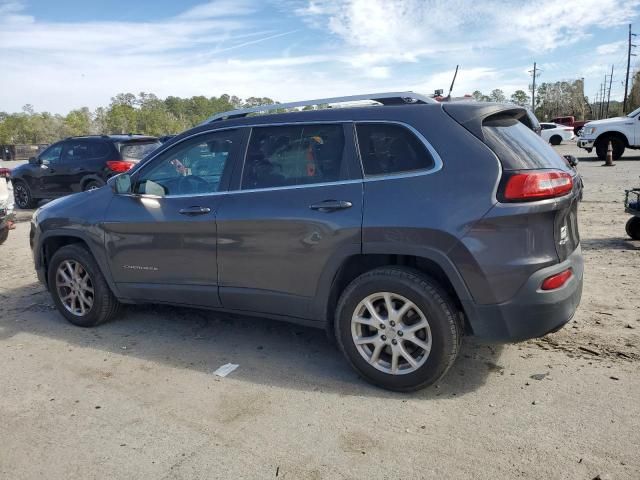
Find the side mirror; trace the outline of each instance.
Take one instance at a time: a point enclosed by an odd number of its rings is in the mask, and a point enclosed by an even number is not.
[[[37,165],[41,164],[41,162],[38,158],[34,157],[30,157],[28,161],[30,165],[31,164],[33,165]]]
[[[575,169],[578,165],[579,161],[578,158],[572,155],[564,155],[564,157],[567,161],[569,164],[569,165]]]
[[[129,194],[132,192],[132,188],[131,179],[130,175],[124,173],[110,178],[107,183],[116,194]]]

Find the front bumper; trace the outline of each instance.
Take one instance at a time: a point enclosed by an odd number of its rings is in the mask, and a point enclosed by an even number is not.
[[[484,305],[474,304],[465,306],[474,336],[497,341],[519,341],[539,337],[563,327],[573,316],[580,302],[582,292],[584,264],[580,246],[564,262],[536,271],[513,298],[500,304]],[[543,291],[539,289],[545,278],[572,267],[573,275],[561,288],[550,291]]]
[[[590,150],[594,148],[595,139],[590,139],[578,138],[577,145],[580,148]]]

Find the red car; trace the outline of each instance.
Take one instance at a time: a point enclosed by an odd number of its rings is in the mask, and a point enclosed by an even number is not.
[[[588,121],[576,121],[574,116],[564,116],[560,117],[552,118],[551,122],[568,126],[573,127],[575,135],[578,135],[578,133]]]

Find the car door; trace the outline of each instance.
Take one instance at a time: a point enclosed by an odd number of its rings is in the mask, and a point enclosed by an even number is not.
[[[353,126],[349,123],[330,123],[326,124],[296,124],[280,126],[257,126],[252,128],[243,167],[233,179],[239,190],[226,194],[217,214],[219,289],[222,305],[229,309],[313,319],[313,300],[322,285],[330,285],[340,262],[351,255],[359,254],[361,249],[362,197],[361,171],[355,153]]]
[[[130,194],[115,194],[107,210],[103,224],[106,247],[113,279],[123,297],[138,300],[215,307],[220,305],[217,288],[216,235],[215,214],[222,198],[220,194],[227,189],[234,161],[241,150],[242,139],[240,130],[227,130],[218,132],[203,132],[186,138],[150,160],[131,176],[132,188]]]
[[[59,164],[63,145],[63,141],[50,146],[46,149],[37,157],[37,161],[33,164],[29,163],[29,172],[23,177],[31,190],[33,196],[39,198],[43,196],[46,191],[46,185],[44,179],[48,177],[50,170],[50,165],[55,165]]]
[[[69,140],[62,143],[62,152],[60,157],[43,164],[45,168],[44,174],[41,178],[41,188],[45,195],[53,197],[62,196],[72,193],[71,182],[72,178],[71,169],[82,161],[86,152],[86,145],[78,141]]]

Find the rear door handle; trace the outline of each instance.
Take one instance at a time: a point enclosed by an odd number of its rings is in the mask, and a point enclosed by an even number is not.
[[[347,209],[352,207],[352,203],[348,201],[339,200],[326,200],[309,206],[310,209],[319,211],[324,212],[329,212],[337,210]]]
[[[189,216],[193,216],[207,214],[211,212],[211,209],[208,207],[194,206],[192,207],[184,208],[180,210],[179,211],[180,214]]]

